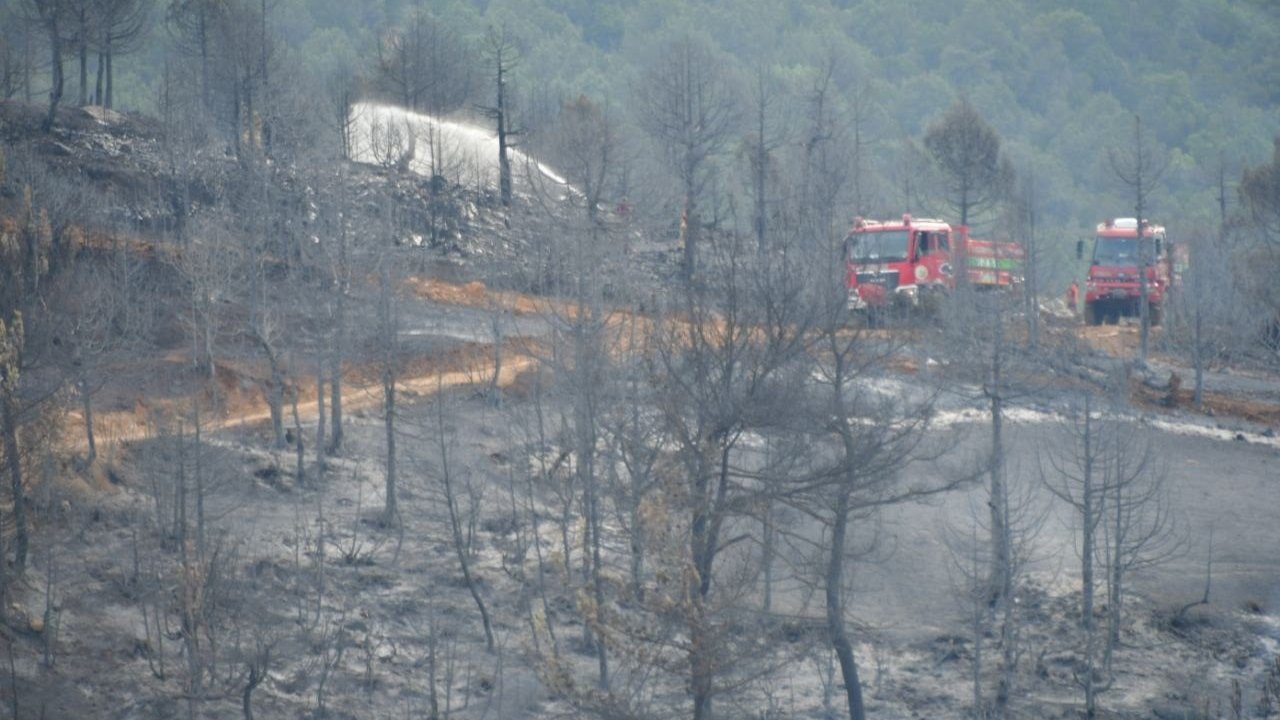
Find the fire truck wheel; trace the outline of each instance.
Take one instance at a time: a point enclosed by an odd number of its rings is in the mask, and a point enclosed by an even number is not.
[[[882,326],[883,322],[881,310],[873,307],[867,309],[865,317],[866,325],[869,329],[876,329]]]
[[[1153,304],[1149,306],[1149,320],[1150,326],[1159,326],[1162,322],[1162,315],[1161,306]]]
[[[1102,320],[1102,315],[1094,304],[1086,303],[1084,311],[1084,317],[1086,325],[1095,326],[1100,325]]]

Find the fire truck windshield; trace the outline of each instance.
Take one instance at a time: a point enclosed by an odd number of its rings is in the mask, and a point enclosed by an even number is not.
[[[847,240],[850,260],[854,262],[892,262],[905,260],[908,255],[908,230],[889,230],[885,231],[853,233]]]
[[[1097,237],[1092,264],[1108,266],[1122,266],[1137,265],[1139,260],[1137,238]]]

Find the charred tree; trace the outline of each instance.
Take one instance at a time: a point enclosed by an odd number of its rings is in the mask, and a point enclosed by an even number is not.
[[[669,165],[679,180],[682,195],[680,224],[683,247],[682,272],[687,282],[697,274],[700,238],[702,228],[701,209],[713,176],[712,167],[714,158],[723,152],[737,121],[736,95],[726,76],[726,70],[709,48],[689,35],[669,44],[661,56],[645,72],[639,87],[637,112],[643,129],[662,147]]]
[[[108,108],[114,108],[115,62],[117,58],[140,50],[151,26],[151,3],[147,0],[93,0],[94,32],[93,47],[97,54],[97,76],[95,86],[95,103]]]
[[[472,95],[474,83],[472,72],[471,49],[456,30],[435,14],[414,8],[404,26],[386,33],[379,44],[375,73],[377,83],[381,90],[405,108],[430,114],[437,117],[463,107]]]
[[[391,272],[385,258],[379,273],[377,320],[377,337],[380,359],[380,378],[383,401],[383,417],[385,436],[385,493],[383,515],[383,522],[389,526],[398,522],[398,466],[396,424],[397,412],[397,383],[399,372],[399,314]]]
[[[0,432],[3,436],[2,447],[9,481],[15,529],[14,554],[15,575],[21,577],[26,563],[29,543],[25,509],[25,488],[18,433],[19,429],[19,414],[21,410],[19,388],[25,339],[25,330],[21,313],[14,313],[8,326],[0,318]],[[0,565],[7,564],[9,558],[0,552]],[[8,586],[4,583],[0,588],[0,593],[7,594]],[[0,578],[5,574],[0,568]]]
[[[50,132],[55,121],[57,108],[64,96],[65,82],[63,59],[65,38],[73,18],[73,8],[70,0],[26,0],[25,8],[28,19],[36,24],[44,33],[50,54],[50,84],[48,109],[42,127],[45,132]]]
[[[516,39],[505,24],[498,27],[491,27],[485,37],[483,51],[495,83],[495,105],[479,109],[495,123],[498,144],[499,188],[501,201],[504,206],[511,206],[513,185],[511,158],[512,139],[520,133],[513,125],[511,117],[511,94],[509,86],[511,73],[519,66],[521,58]]]
[[[1112,170],[1121,183],[1133,193],[1134,210],[1138,225],[1137,231],[1140,337],[1139,359],[1145,362],[1148,356],[1151,321],[1150,292],[1148,273],[1153,264],[1154,242],[1147,239],[1147,224],[1145,214],[1149,206],[1150,195],[1167,167],[1167,161],[1159,157],[1144,134],[1141,117],[1135,114],[1133,143],[1127,151],[1109,150],[1109,158]]]

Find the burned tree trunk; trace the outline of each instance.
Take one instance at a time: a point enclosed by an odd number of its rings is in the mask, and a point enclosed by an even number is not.
[[[850,720],[865,720],[866,716],[857,666],[845,625],[843,614],[844,610],[842,595],[844,560],[844,549],[847,538],[850,494],[847,489],[841,493],[835,509],[830,552],[826,571],[825,592],[827,630],[841,667],[841,676],[846,692]]]

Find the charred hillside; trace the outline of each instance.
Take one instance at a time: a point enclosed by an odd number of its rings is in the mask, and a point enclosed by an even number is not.
[[[512,217],[535,216],[526,194],[522,208],[504,209],[492,191],[469,189],[458,178],[432,177],[323,156],[278,161],[264,153],[236,158],[228,145],[180,146],[168,136],[162,123],[145,116],[95,108],[62,110],[52,131],[43,132],[41,108],[14,101],[0,102],[0,133],[6,156],[2,211],[12,217],[29,187],[35,204],[48,214],[57,244],[72,225],[93,236],[175,243],[188,241],[210,227],[224,228],[243,237],[268,228],[279,257],[301,258],[310,246],[345,231],[359,247],[401,246],[419,248],[418,261],[425,264],[448,258],[470,261],[485,259],[499,267],[530,256],[531,231],[512,231]],[[387,227],[394,212],[397,228]]]
[[[1280,143],[1272,151],[1280,17],[1266,3],[1231,0],[1063,3],[1046,0],[625,0],[285,0],[0,0],[0,714],[23,718],[551,720],[1273,718],[1280,714],[1280,542],[1275,468],[1280,460],[1279,252]]]

